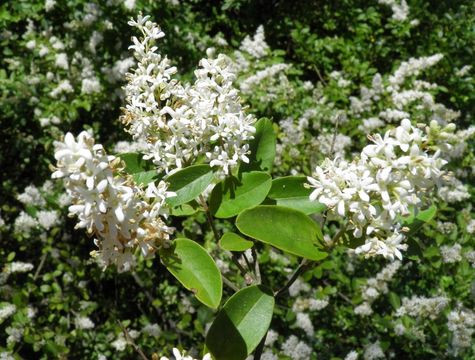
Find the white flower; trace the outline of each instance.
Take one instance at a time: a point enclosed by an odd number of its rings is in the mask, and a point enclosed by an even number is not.
[[[373,144],[367,145],[356,159],[350,163],[341,159],[330,160],[326,159],[321,166],[316,167],[313,176],[307,178],[310,187],[314,189],[310,195],[310,200],[316,200],[327,206],[329,216],[335,218],[341,217],[347,219],[347,226],[356,238],[366,235],[365,243],[355,249],[356,253],[367,257],[379,255],[389,259],[402,258],[401,251],[406,249],[405,238],[397,222],[398,218],[409,214],[409,207],[421,205],[425,194],[439,182],[446,161],[440,158],[440,149],[425,145],[438,140],[432,134],[432,128],[427,128],[425,133],[420,129],[412,126],[409,120],[404,119],[399,127],[389,130],[382,136],[378,134],[369,137]]]
[[[120,334],[118,338],[111,343],[111,346],[118,351],[124,351],[127,345],[127,342],[123,335],[124,334]]]
[[[358,358],[358,353],[356,351],[353,351],[349,352],[346,356],[344,360],[357,360]]]
[[[370,304],[366,302],[363,302],[363,303],[359,305],[354,308],[354,313],[357,315],[364,316],[368,316],[374,313],[373,312],[373,311]]]
[[[36,42],[33,38],[32,40],[28,41],[25,46],[30,50],[33,50],[36,46]]]
[[[56,55],[55,65],[59,68],[66,70],[70,69],[69,68],[68,58],[66,53],[60,53]]]
[[[134,55],[138,62],[137,68],[128,77],[129,81],[125,88],[127,105],[122,121],[129,126],[128,130],[133,136],[135,141],[147,145],[143,152],[146,159],[151,159],[158,168],[158,172],[169,172],[184,167],[198,157],[204,155],[212,167],[217,167],[221,174],[226,175],[241,161],[248,162],[249,147],[248,142],[252,138],[255,131],[253,124],[255,120],[252,116],[244,114],[237,92],[233,87],[235,76],[231,68],[232,64],[229,58],[221,54],[216,58],[201,59],[200,68],[195,71],[196,81],[192,84],[182,84],[173,78],[177,70],[170,65],[170,61],[156,52],[155,40],[165,36],[160,28],[145,16],[129,22],[130,25],[138,27],[145,36],[140,40],[134,37],[130,49],[134,50]]]
[[[78,329],[85,330],[92,329],[96,326],[95,325],[89,317],[85,316],[79,316],[75,318],[75,327]]]
[[[374,360],[378,359],[385,358],[385,356],[380,344],[379,341],[376,342],[369,345],[365,348],[363,356],[365,360]]]
[[[34,264],[16,261],[5,265],[4,271],[8,274],[19,273],[25,273],[30,271],[35,267],[32,265]]]
[[[173,348],[173,355],[175,360],[197,360],[192,357],[188,355],[187,357],[186,352],[180,352],[177,348]],[[202,360],[211,360],[211,355],[209,354],[207,354],[203,356]],[[169,358],[167,357],[161,357],[160,360],[169,360]]]
[[[149,202],[141,199],[146,196],[141,189],[135,185],[130,177],[123,176],[120,172],[120,161],[113,156],[107,156],[101,144],[95,144],[91,135],[85,131],[78,135],[77,139],[70,133],[66,134],[63,142],[55,142],[55,157],[57,161],[57,170],[52,174],[52,178],[64,178],[67,192],[73,198],[73,203],[69,208],[70,215],[78,216],[77,228],[86,228],[88,232],[96,235],[95,244],[99,247],[99,251],[94,251],[92,255],[99,258],[104,265],[115,264],[119,271],[128,271],[135,265],[134,252],[139,247],[144,257],[153,256],[157,248],[167,241],[173,230],[165,225],[161,217],[166,217],[166,212],[164,208],[166,198],[172,194],[166,191],[166,183],[160,182],[157,188],[154,184],[149,186],[148,194]]]
[[[32,217],[26,213],[22,211],[16,219],[14,225],[15,231],[21,233],[28,233],[34,228],[38,226],[38,222]]]
[[[7,303],[0,303],[0,323],[4,321],[5,319],[9,317],[15,313],[17,309],[15,305]]]
[[[451,333],[452,331],[451,352],[454,356],[458,356],[459,353],[465,349],[471,347],[473,344],[473,335],[475,332],[475,314],[473,311],[466,309],[457,309],[450,312],[447,317],[447,327]]]
[[[86,94],[88,94],[97,93],[101,91],[101,86],[99,80],[96,78],[88,78],[82,80],[81,89],[81,93]]]
[[[142,332],[152,337],[157,337],[160,335],[161,331],[158,325],[159,324],[153,323],[155,324],[147,324],[142,330]]]
[[[252,38],[248,36],[245,37],[241,44],[240,49],[241,50],[248,53],[254,58],[258,59],[266,55],[269,50],[269,47],[265,40],[264,28],[261,24],[257,29],[255,34]]]
[[[16,198],[25,205],[30,206],[36,206],[41,207],[45,205],[46,203],[43,197],[38,189],[34,185],[30,185],[25,188],[23,193],[19,194]]]
[[[442,257],[444,263],[454,263],[458,262],[462,260],[461,252],[462,248],[460,244],[455,244],[452,246],[443,245],[440,249]]]
[[[56,5],[56,1],[54,0],[45,0],[45,11],[48,12],[52,10],[55,6]]]
[[[402,298],[402,303],[401,307],[397,309],[396,316],[410,315],[408,316],[423,318],[428,318],[434,321],[442,311],[447,307],[449,303],[449,298],[441,296],[430,298],[424,297],[414,296],[410,298]]]
[[[312,353],[312,349],[304,342],[299,340],[295,335],[291,335],[282,345],[281,349],[283,354],[289,357],[294,360],[305,360],[309,359]]]
[[[297,313],[296,320],[296,326],[302,329],[307,335],[307,336],[312,337],[315,333],[315,331],[311,320],[309,314],[305,313]]]
[[[37,212],[36,216],[39,224],[41,226],[46,230],[48,230],[52,227],[59,224],[60,222],[59,216],[58,212],[53,210],[49,211],[45,210],[42,210]]]

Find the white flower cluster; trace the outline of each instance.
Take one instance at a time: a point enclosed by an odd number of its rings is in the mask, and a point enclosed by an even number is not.
[[[361,87],[359,97],[350,97],[351,105],[347,116],[361,119],[360,130],[368,132],[384,126],[388,123],[398,122],[405,118],[414,118],[418,121],[436,120],[443,125],[459,117],[460,113],[449,109],[436,101],[433,95],[433,90],[439,85],[416,79],[423,71],[437,64],[443,57],[440,53],[427,57],[413,58],[401,63],[394,73],[384,79],[380,74],[375,74],[370,88]],[[386,104],[385,108],[381,111],[381,103]],[[463,143],[463,139],[459,139],[459,143]]]
[[[240,89],[244,94],[248,95],[252,94],[256,87],[258,85],[267,79],[276,79],[280,73],[284,72],[290,68],[290,65],[282,63],[278,63],[280,64],[275,64],[257,72],[257,73],[246,78],[242,81],[240,85]]]
[[[457,309],[450,312],[447,317],[447,325],[448,329],[452,332],[451,351],[455,357],[458,355],[460,351],[470,347],[473,345],[473,336],[475,332],[475,312],[467,309]]]
[[[180,350],[176,348],[173,348],[173,355],[175,360],[197,360],[192,357],[193,356],[186,355],[186,352],[180,352]],[[210,354],[207,354],[203,356],[202,360],[210,360],[212,359]],[[162,356],[160,359],[161,360],[169,360],[169,358],[167,357]]]
[[[384,294],[387,294],[389,290],[387,284],[387,283],[391,281],[398,270],[401,266],[401,261],[395,261],[390,263],[384,268],[374,277],[368,279],[361,289],[362,298],[365,301],[354,309],[355,314],[362,316],[370,316],[373,312],[371,305],[378,297]]]
[[[255,33],[254,37],[246,36],[238,49],[232,54],[233,64],[232,68],[238,77],[239,87],[243,95],[251,99],[253,103],[266,104],[275,100],[284,98],[289,99],[295,91],[288,78],[287,73],[291,66],[281,62],[276,62],[272,57],[272,53],[269,46],[266,42],[263,26],[259,26]]]
[[[347,228],[353,231],[353,236],[359,238],[366,236],[364,244],[356,248],[354,252],[368,256],[381,255],[388,259],[402,258],[401,250],[405,250],[407,246],[403,243],[405,236],[396,220],[400,216],[409,215],[409,206],[422,206],[425,194],[438,183],[442,175],[441,169],[447,162],[440,157],[440,148],[443,144],[432,145],[447,132],[453,131],[455,127],[449,126],[436,133],[433,128],[439,126],[434,121],[425,131],[411,125],[411,121],[404,119],[399,127],[387,131],[384,136],[377,134],[368,138],[374,143],[365,147],[358,158],[351,162],[339,159],[334,160],[326,159],[322,165],[317,167],[312,177],[308,177],[309,186],[315,189],[310,196],[310,200],[317,200],[328,207],[330,217],[348,219]]]
[[[25,273],[30,271],[34,268],[33,264],[17,261],[15,261],[8,264],[6,264],[3,271],[7,274],[20,273]]]
[[[74,321],[76,329],[85,330],[93,329],[95,326],[94,322],[88,317],[86,316],[77,316]]]
[[[261,24],[257,29],[255,35],[251,38],[250,36],[246,36],[242,42],[239,50],[249,53],[253,57],[257,59],[261,58],[265,56],[269,50],[269,47],[265,40],[265,36],[264,29]]]
[[[449,246],[447,245],[441,246],[440,251],[441,251],[442,259],[444,263],[456,263],[461,261],[462,259],[461,250],[462,252],[462,246],[459,244],[454,244],[453,246]]]
[[[379,341],[376,341],[376,342],[369,345],[365,348],[363,356],[365,360],[373,360],[385,358],[385,356]]]
[[[359,355],[358,354],[355,350],[351,351],[346,355],[344,360],[357,360]]]
[[[393,13],[392,18],[397,21],[404,21],[408,18],[409,12],[409,7],[406,1],[407,0],[400,0],[402,1],[398,2],[395,0],[378,0],[378,3],[390,6]]]
[[[312,348],[304,342],[299,340],[295,335],[291,335],[282,345],[281,350],[283,354],[289,357],[294,360],[306,360],[310,358],[312,353]]]
[[[0,309],[0,323],[15,313],[17,309],[15,305],[7,303],[2,303]]]
[[[133,136],[134,140],[146,143],[145,158],[152,159],[160,171],[168,172],[186,166],[199,156],[205,156],[212,167],[217,167],[221,173],[227,174],[241,161],[248,162],[249,147],[248,142],[252,138],[255,131],[253,124],[256,120],[251,116],[244,113],[236,90],[233,86],[235,75],[231,70],[231,60],[222,54],[215,58],[201,59],[200,68],[195,71],[196,79],[195,84],[182,84],[171,77],[178,71],[170,65],[170,61],[156,52],[155,41],[165,35],[156,24],[148,20],[148,16],[140,17],[136,20],[128,23],[138,28],[143,34],[143,39],[133,38],[134,45],[130,47],[133,51],[139,65],[128,76],[128,83],[125,87],[127,105],[122,120],[129,126],[128,130]]]
[[[157,248],[168,242],[172,229],[166,226],[161,216],[166,216],[164,205],[165,199],[174,194],[166,191],[167,184],[161,181],[157,187],[151,182],[145,192],[136,186],[131,178],[120,174],[121,160],[112,156],[107,155],[101,144],[95,144],[92,135],[84,131],[75,139],[71,133],[67,133],[63,142],[55,141],[55,158],[57,162],[56,171],[52,174],[52,178],[64,178],[66,190],[73,200],[73,204],[69,208],[70,216],[78,216],[77,228],[86,228],[89,233],[93,234],[99,238],[94,240],[99,249],[91,254],[98,257],[106,265],[115,264],[120,271],[129,270],[134,264],[134,250],[139,248],[144,256],[152,256]],[[149,203],[141,198],[153,199]]]
[[[449,304],[449,299],[443,296],[439,296],[430,298],[424,297],[414,296],[410,298],[403,298],[401,307],[398,308],[396,312],[396,316],[401,316],[408,315],[412,317],[421,318],[428,318],[434,321],[438,316]]]

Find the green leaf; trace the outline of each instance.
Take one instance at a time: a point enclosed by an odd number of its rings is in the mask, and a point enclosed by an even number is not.
[[[241,163],[239,172],[243,173],[257,170],[271,172],[275,156],[276,148],[276,138],[272,123],[269,119],[263,118],[255,124],[256,132],[254,138],[250,143],[250,148],[249,163]]]
[[[206,305],[212,308],[217,308],[220,303],[222,295],[222,280],[220,272],[214,261],[204,248],[195,242],[185,238],[178,238],[173,242],[173,246],[167,249],[163,248],[159,251],[162,262],[170,272],[184,287],[193,292],[197,299]]]
[[[213,180],[214,175],[209,165],[201,164],[203,165],[194,165],[180,170],[167,177],[166,180],[169,184],[168,191],[176,192],[176,196],[167,198],[168,203],[173,206],[177,206],[188,202],[199,196]]]
[[[285,206],[291,208],[301,211],[308,215],[322,212],[326,207],[322,204],[316,201],[311,201],[308,196],[311,194],[312,190],[303,186],[307,181],[305,176],[288,176],[279,178],[273,180],[271,189],[268,195],[269,198],[275,200],[277,205]]]
[[[197,202],[196,201],[192,201],[192,202],[185,204],[184,204],[171,208],[170,213],[171,211],[171,215],[176,216],[187,216],[195,214],[199,209],[200,208]]]
[[[253,246],[253,242],[245,239],[240,236],[239,235],[232,232],[226,232],[221,238],[219,244],[223,249],[231,251],[244,251],[251,248]]]
[[[242,233],[255,239],[271,245],[286,252],[312,260],[320,260],[326,257],[327,253],[319,251],[319,249],[323,236],[319,226],[302,212],[292,209],[280,206],[270,205],[263,205],[250,209],[246,210],[239,214],[236,220],[236,225]]]
[[[405,234],[409,237],[415,234],[423,225],[431,220],[436,214],[437,208],[434,204],[430,207],[422,211],[419,211],[415,208],[408,217],[403,218],[402,226],[409,228],[409,231]]]
[[[391,291],[390,293],[389,291],[388,298],[389,302],[393,307],[396,311],[401,305],[401,301],[399,297],[396,293]]]
[[[262,285],[246,287],[233,295],[226,303],[217,316],[210,328],[206,337],[206,345],[209,350],[216,360],[242,360],[252,353],[266,333],[269,327],[272,317],[275,300],[270,290]]]
[[[152,182],[158,179],[160,177],[159,176],[156,170],[148,170],[150,171],[139,172],[132,174],[135,183],[139,185],[147,185]]]
[[[242,174],[240,179],[233,177],[229,177],[220,183],[216,185],[211,194],[210,201],[210,210],[216,218],[227,218],[235,216],[243,210],[250,208],[259,204],[265,199],[271,187],[272,181],[270,175],[264,172],[251,172]]]
[[[123,153],[117,155],[125,164],[125,171],[129,174],[133,174],[148,171],[154,169],[151,163],[147,161],[142,158],[142,154],[136,153]]]

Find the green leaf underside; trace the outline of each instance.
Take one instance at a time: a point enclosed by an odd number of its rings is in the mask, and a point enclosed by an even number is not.
[[[242,289],[232,296],[226,303],[215,319],[208,332],[206,339],[206,345],[216,360],[242,360],[252,353],[266,333],[269,327],[272,317],[275,300],[270,290],[262,285],[257,286],[252,286]]]
[[[302,211],[307,215],[323,212],[326,206],[316,201],[311,201],[308,196],[311,194],[312,190],[303,186],[307,181],[305,176],[287,176],[279,178],[273,180],[271,189],[269,192],[268,197],[276,201],[276,204]]]
[[[152,169],[152,165],[147,161],[142,159],[142,154],[136,153],[124,153],[117,155],[125,164],[125,171],[129,174],[133,174],[141,172],[146,172]]]
[[[327,254],[319,250],[319,243],[323,238],[321,231],[318,225],[303,213],[297,210],[275,205],[263,205],[243,211],[236,219],[236,225],[242,233],[255,239],[271,245],[279,249],[298,256],[317,261],[325,258]]]
[[[423,225],[431,220],[436,214],[437,208],[434,204],[428,208],[422,211],[412,210],[410,216],[403,218],[402,226],[410,228],[409,232],[406,233],[408,237],[414,235]]]
[[[193,201],[191,201],[191,202],[174,207],[170,208],[171,215],[176,216],[187,216],[195,214],[199,209],[200,208],[197,202]]]
[[[155,181],[159,177],[157,171],[155,170],[149,170],[151,171],[139,172],[132,174],[135,183],[139,185],[147,185],[151,182]]]
[[[166,180],[169,184],[168,190],[176,193],[176,196],[168,198],[167,201],[170,205],[175,206],[187,203],[200,195],[213,180],[214,175],[209,165],[206,165],[193,165],[178,171],[167,177]]]
[[[204,304],[212,308],[217,308],[220,304],[222,293],[222,280],[220,272],[214,261],[204,248],[195,242],[185,238],[178,238],[173,242],[173,246],[168,249],[160,249],[160,256],[163,263],[174,277],[186,288],[192,291],[198,300]]]
[[[248,173],[243,173],[240,179],[232,177],[226,179],[222,182],[216,185],[212,192],[210,199],[210,209],[214,216],[218,218],[227,218],[235,216],[243,210],[250,208],[259,204],[265,199],[271,187],[272,181],[270,175],[264,172],[252,172]]]
[[[255,124],[256,132],[254,135],[254,139],[250,141],[250,148],[249,163],[241,163],[240,170],[241,173],[258,170],[270,172],[272,169],[276,151],[276,138],[272,123],[269,119],[262,118]]]
[[[240,236],[237,234],[230,232],[226,232],[221,238],[219,244],[223,249],[230,251],[244,251],[251,248],[253,246],[253,242],[245,239]]]

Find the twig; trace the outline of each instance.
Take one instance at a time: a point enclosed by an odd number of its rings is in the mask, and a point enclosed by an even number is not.
[[[245,252],[243,252],[242,254],[242,258],[243,257],[250,272],[253,272],[254,270],[254,269],[249,260],[248,257],[247,257]]]
[[[229,287],[236,292],[240,291],[239,290],[239,289],[232,281],[227,278],[222,274],[221,274],[224,285],[225,284]]]
[[[209,210],[209,208],[205,200],[201,194],[199,198],[201,204],[204,208],[207,219],[209,225],[212,230],[216,243],[218,243],[220,238],[218,231],[215,225],[214,220]],[[241,273],[241,275],[245,278],[247,283],[247,272],[242,266],[239,262],[237,257],[233,252],[232,254],[232,260],[238,268]]]
[[[33,277],[33,280],[36,280],[38,277],[46,260],[47,254],[46,252],[45,252],[42,257],[40,261],[40,263]]]
[[[122,330],[126,338],[126,339],[132,346],[135,350],[140,356],[143,360],[148,360],[147,356],[143,353],[141,349],[136,345],[133,339],[132,339],[127,331],[127,330],[122,324],[119,320],[118,323]]]
[[[335,143],[338,129],[341,115],[338,115],[336,119],[333,135],[330,151],[330,154],[333,154],[334,150]]]
[[[257,283],[260,284],[261,284],[262,280],[261,276],[259,263],[258,261],[257,252],[255,249],[255,247],[252,247],[252,253],[254,261],[254,270],[256,277]]]
[[[325,81],[320,72],[317,66],[314,65],[313,67],[316,72],[318,77],[323,84],[323,85],[327,85],[326,81]]]
[[[292,275],[285,285],[274,294],[276,298],[284,294],[289,288],[297,279],[308,267],[311,263],[307,260],[303,258],[299,266]]]
[[[353,304],[353,303],[347,296],[342,294],[343,293],[337,292],[337,295],[347,302],[351,304]],[[325,280],[321,281],[327,286],[331,286],[331,284],[327,283],[329,282]]]

